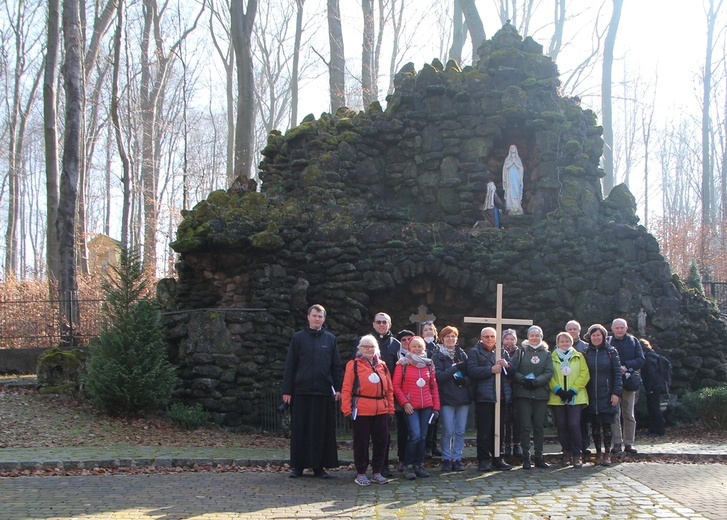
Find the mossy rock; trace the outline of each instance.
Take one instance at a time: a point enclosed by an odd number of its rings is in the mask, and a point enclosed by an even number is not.
[[[51,348],[39,356],[37,364],[37,372],[38,384],[40,388],[47,388],[66,389],[63,393],[69,393],[79,388],[81,377],[85,372],[87,357],[87,352],[78,349],[70,350],[63,350],[59,348]],[[53,393],[62,393],[60,392],[50,392]]]

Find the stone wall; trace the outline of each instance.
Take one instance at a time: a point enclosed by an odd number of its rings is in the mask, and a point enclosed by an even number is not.
[[[328,310],[328,327],[337,335],[344,358],[349,358],[359,336],[369,331],[374,314],[382,309],[392,314],[395,329],[410,328],[409,317],[423,303],[437,316],[437,325],[458,325],[465,349],[477,342],[479,327],[463,324],[463,316],[494,316],[496,283],[504,284],[504,316],[533,319],[551,340],[572,317],[586,326],[622,316],[635,326],[639,313],[647,313],[644,334],[669,354],[675,366],[675,388],[684,389],[724,382],[725,327],[712,304],[685,289],[661,256],[657,241],[637,222],[635,200],[625,186],[618,186],[603,200],[598,164],[603,144],[593,111],[581,109],[578,100],[559,96],[557,68],[530,37],[523,40],[508,24],[481,47],[478,67],[460,70],[455,63],[425,65],[419,73],[409,64],[396,77],[396,92],[388,98],[385,112],[376,103],[360,114],[341,108],[337,113],[306,117],[301,125],[284,134],[271,133],[261,166],[262,191],[254,192],[242,180],[227,192],[215,192],[185,215],[173,247],[179,252],[178,281],[161,285],[169,308],[170,350],[184,380],[179,397],[204,403],[224,425],[259,424],[260,395],[279,386],[289,337],[304,324],[307,306],[321,302]],[[525,169],[524,215],[502,217],[502,230],[479,226],[486,183],[491,179],[501,188],[501,166],[511,144],[517,144]]]

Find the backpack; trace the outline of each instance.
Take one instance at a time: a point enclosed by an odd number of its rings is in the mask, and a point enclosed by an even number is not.
[[[672,376],[672,366],[668,359],[663,356],[663,355],[656,353],[658,370],[661,377],[664,382],[666,394],[670,393],[669,392],[669,388],[671,384]]]

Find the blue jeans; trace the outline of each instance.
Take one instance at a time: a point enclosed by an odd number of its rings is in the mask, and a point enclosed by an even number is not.
[[[457,406],[443,405],[440,412],[440,422],[442,429],[441,441],[442,449],[442,460],[461,460],[462,456],[465,438],[465,432],[469,408],[469,405],[461,405]]]
[[[423,464],[425,449],[425,442],[429,421],[432,415],[432,408],[426,408],[422,409],[415,409],[411,415],[405,414],[408,430],[408,438],[405,457],[405,463],[408,465],[418,466]]]

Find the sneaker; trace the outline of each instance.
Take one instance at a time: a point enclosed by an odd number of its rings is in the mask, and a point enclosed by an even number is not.
[[[415,480],[417,476],[412,466],[406,466],[403,470],[403,478],[407,480]]]
[[[314,470],[314,476],[318,478],[326,479],[330,478],[330,474],[329,474],[325,471],[326,470],[321,468],[319,469]]]
[[[550,465],[544,461],[543,457],[542,456],[540,457],[535,457],[535,467],[543,469],[546,469],[550,467]]]
[[[430,475],[422,466],[418,465],[419,466],[414,466],[414,472],[417,477],[425,478],[430,476]]]
[[[384,465],[386,466],[383,466],[380,474],[384,477],[388,478],[392,478],[394,476],[391,470],[388,465]]]
[[[386,484],[388,483],[388,479],[384,476],[383,477],[383,473],[378,473],[380,474],[374,474],[370,480],[374,483],[379,484]]]
[[[574,469],[578,469],[583,467],[583,465],[580,458],[576,459],[574,459],[572,467]]]
[[[590,456],[594,453],[591,450],[586,448],[586,449],[583,450],[582,454],[585,456]]]
[[[465,471],[465,469],[460,460],[456,460],[452,463],[452,467],[453,471],[458,472]]]
[[[494,458],[492,464],[492,465],[495,469],[503,471],[504,470],[508,470],[512,469],[512,466],[508,464],[500,457],[498,458]]]
[[[368,486],[372,483],[371,482],[365,474],[361,475],[357,475],[354,480],[355,483],[360,486]]]
[[[452,461],[450,460],[443,460],[441,466],[441,471],[445,472],[452,471]]]
[[[626,445],[624,449],[625,452],[631,454],[637,454],[638,452],[637,450],[630,445]]]

